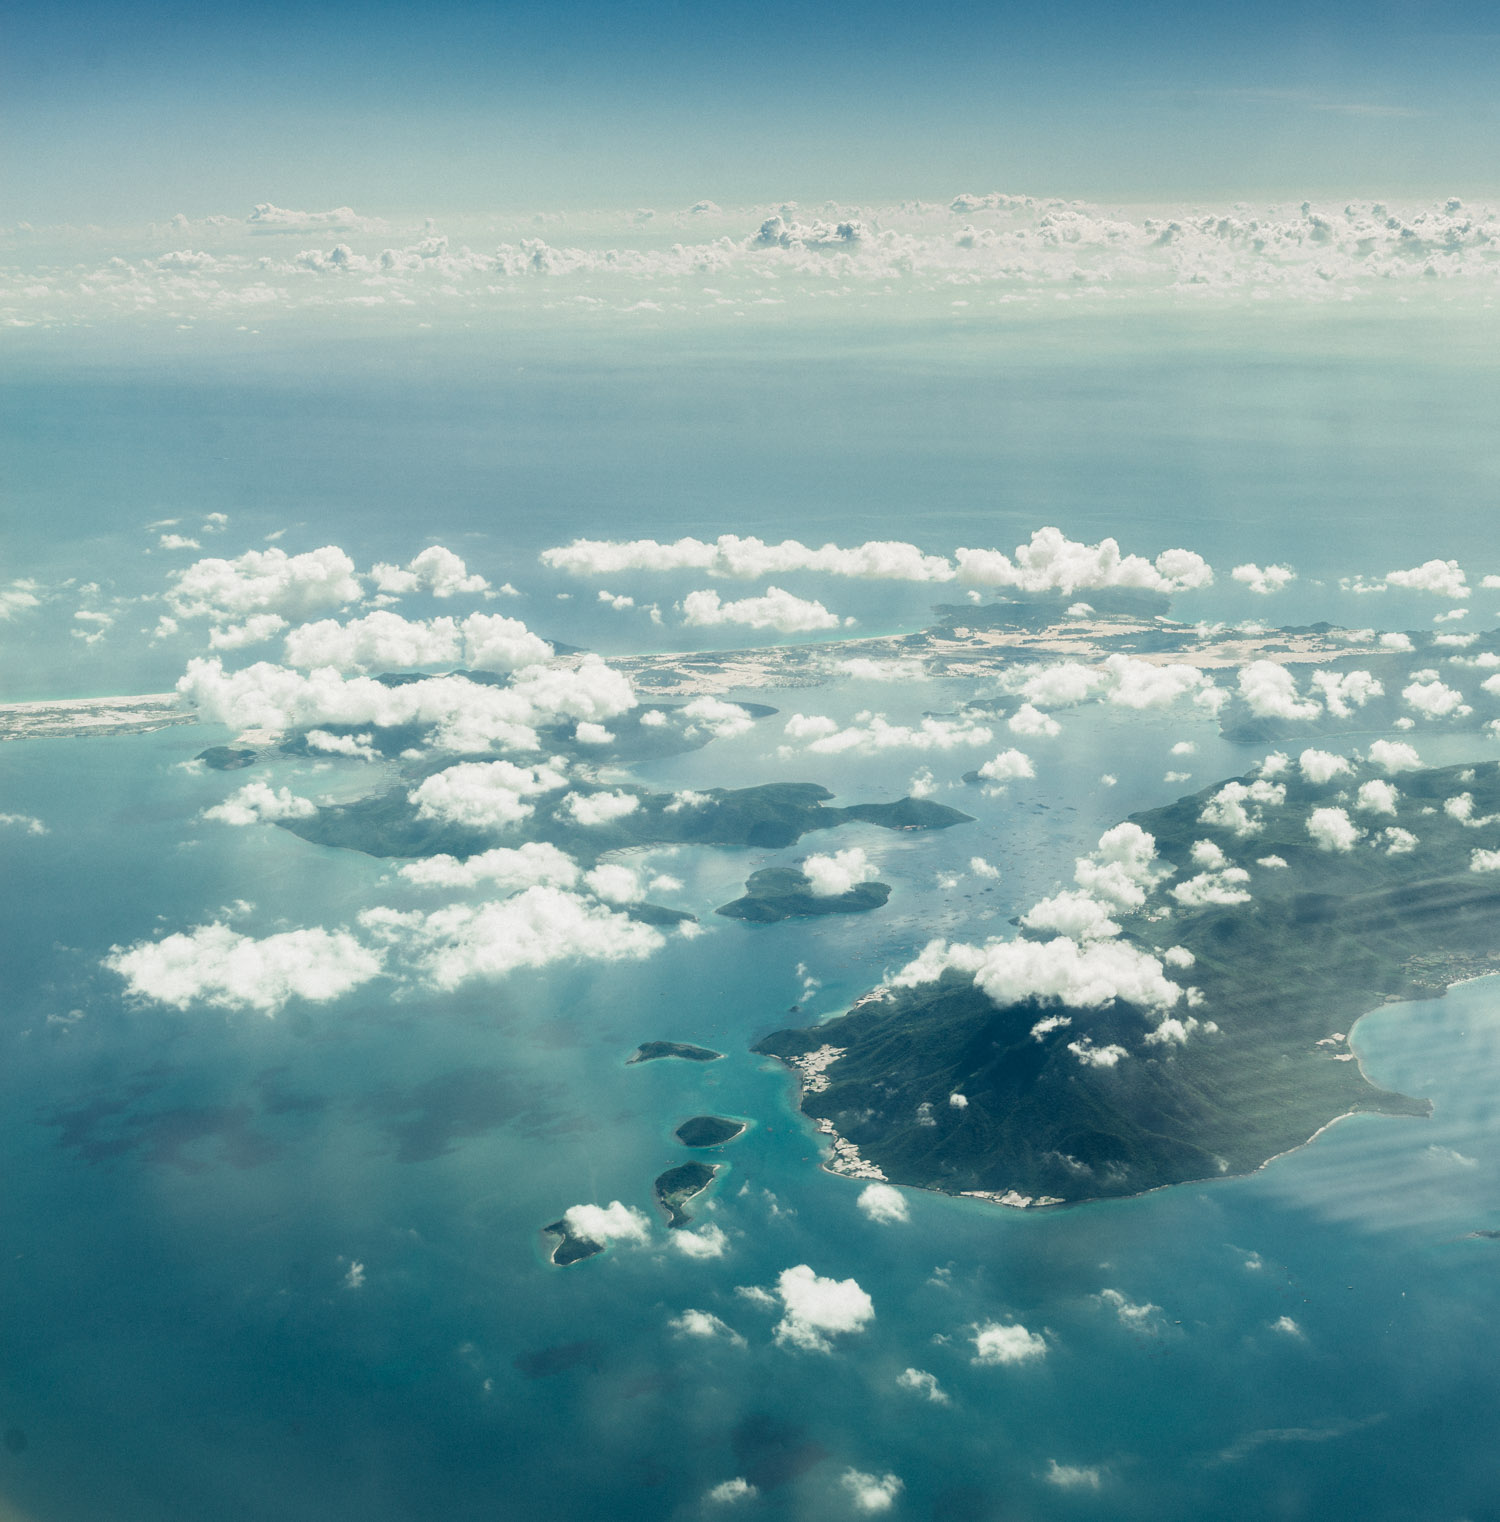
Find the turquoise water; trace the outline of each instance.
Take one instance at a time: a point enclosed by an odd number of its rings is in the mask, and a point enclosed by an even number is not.
[[[126,1005],[107,949],[228,913],[247,932],[350,923],[364,907],[433,904],[379,861],[196,817],[242,780],[181,769],[213,731],[0,745],[0,810],[40,816],[47,836],[5,832],[0,890],[0,1429],[0,1514],[9,1522],[368,1522],[698,1518],[711,1487],[745,1476],[760,1493],[723,1511],[806,1519],[855,1515],[845,1470],[901,1478],[892,1516],[994,1519],[1480,1519],[1498,1515],[1491,1444],[1500,1405],[1491,1334],[1500,1295],[1499,1195],[1500,984],[1491,979],[1365,1017],[1354,1044],[1374,1081],[1433,1099],[1430,1121],[1352,1117],[1254,1176],[1042,1215],[910,1192],[908,1223],[876,1225],[855,1206],[860,1185],[825,1173],[785,1073],[747,1050],[777,1026],[838,1011],[933,937],[988,934],[1060,882],[1108,824],[1176,795],[1164,772],[1190,769],[1194,789],[1250,764],[1205,718],[1076,711],[1058,739],[1028,742],[1039,776],[990,798],[956,780],[991,751],[779,759],[780,721],[638,772],[663,787],[820,780],[847,802],[901,796],[919,766],[976,822],[939,835],[899,836],[861,825],[826,840],[868,849],[894,896],[871,917],[754,927],[712,919],[751,871],[797,852],[653,852],[708,929],[637,964],[559,967],[437,997],[379,981],[336,1003],[262,1015]],[[514,610],[544,633],[610,650],[670,646],[683,636],[604,612],[534,566],[536,550],[579,534],[744,533],[1011,545],[1043,521],[1151,551],[1184,542],[1215,560],[1295,558],[1304,575],[1275,616],[1375,618],[1326,583],[1480,544],[1494,460],[1471,445],[1496,383],[1464,341],[1393,371],[1376,342],[1216,348],[1200,335],[1117,335],[1091,355],[1074,334],[1029,332],[1008,351],[910,342],[817,355],[817,334],[692,355],[663,338],[546,352],[532,334],[393,367],[390,356],[183,357],[179,366],[41,362],[6,395],[15,467],[5,543],[13,574],[100,579],[121,598],[158,591],[166,565],[139,524],[160,516],[232,513],[231,553],[284,526],[288,549],[340,542],[360,561],[405,558],[432,536],[527,595]],[[64,633],[73,602],[60,595],[7,634],[7,696],[161,689],[197,646],[143,640],[157,609],[132,603],[109,641],[84,648]],[[702,1213],[728,1236],[722,1257],[689,1260],[651,1211],[650,1181],[685,1156],[671,1130],[701,1111],[749,1121]],[[775,1345],[775,1315],[740,1293],[800,1263],[868,1292],[875,1319],[820,1354]],[[652,1240],[555,1270],[538,1229],[574,1203],[618,1200],[653,1215]],[[950,711],[962,692],[939,684],[750,693],[788,712]],[[868,633],[921,626],[933,589],[818,587]],[[1013,1319],[1046,1338],[1046,1355],[1020,1366],[975,1365],[974,1326]],[[623,1065],[643,1039],[696,1041],[727,1053],[722,1063]],[[273,781],[305,792],[362,785],[362,774],[276,764]],[[688,1307],[715,1314],[739,1339],[684,1339],[668,1325]],[[1227,583],[1183,616],[1267,612]],[[1422,738],[1429,761],[1487,756],[1489,741]],[[1434,606],[1389,595],[1381,621],[1426,623]],[[946,1404],[897,1384],[907,1367],[935,1375]],[[980,854],[1003,874],[943,885]]]
[[[1483,1517],[1494,1487],[1488,1441],[1500,1404],[1487,1330],[1496,1307],[1495,1243],[1466,1233],[1498,1226],[1493,1096],[1500,1067],[1500,984],[1483,979],[1429,1004],[1387,1007],[1359,1024],[1356,1046],[1373,1079],[1434,1099],[1430,1122],[1353,1117],[1253,1177],[1035,1216],[911,1193],[909,1224],[875,1225],[855,1208],[859,1184],[823,1173],[783,1073],[746,1052],[800,997],[799,961],[823,982],[806,1007],[835,1011],[947,920],[950,931],[1008,915],[1119,810],[1058,774],[1044,792],[1077,798],[1076,813],[1040,808],[1041,795],[941,791],[979,816],[942,836],[899,838],[863,827],[838,841],[867,845],[896,889],[888,917],[766,927],[720,923],[642,964],[556,971],[439,998],[368,993],[282,1017],[124,1008],[98,960],[107,945],[198,920],[255,885],[246,928],[346,920],[370,901],[404,902],[381,863],[308,845],[275,829],[217,831],[193,817],[227,782],[176,770],[202,735],[174,729],[150,736],[6,746],[0,753],[6,799],[50,822],[51,836],[15,842],[2,905],[11,977],[3,1038],[6,1239],[0,1417],[28,1441],[4,1460],[4,1496],[22,1518],[695,1517],[708,1488],[738,1474],[758,1479],[757,1513],[811,1518],[848,1512],[845,1468],[902,1477],[901,1515],[1182,1517]],[[730,1237],[724,1257],[694,1262],[668,1249],[666,1230],[563,1272],[548,1266],[538,1228],[572,1202],[621,1200],[648,1210],[651,1178],[684,1155],[669,1133],[687,1115],[708,1111],[747,1118],[706,1215]],[[823,1355],[774,1346],[771,1315],[735,1292],[799,1263],[865,1288],[876,1319]],[[685,906],[704,912],[775,853],[701,852],[677,856]],[[1049,1340],[1044,1359],[1015,1368],[973,1365],[972,1326],[1014,1317]],[[1094,738],[1143,789],[1165,746],[1161,728],[1143,721]],[[674,781],[765,769],[760,738],[661,765]],[[641,1039],[695,1040],[728,1053],[723,1063],[621,1066]],[[667,1323],[688,1306],[714,1313],[745,1345],[678,1338]],[[989,895],[972,879],[945,895],[933,878],[979,851],[1006,874]],[[951,1403],[935,1404],[895,1383],[907,1366],[932,1372]],[[1098,1484],[1063,1489],[1045,1479],[1051,1463],[1098,1472]],[[844,791],[852,799],[900,779],[873,761]],[[1100,1294],[1160,1308],[1127,1326]]]

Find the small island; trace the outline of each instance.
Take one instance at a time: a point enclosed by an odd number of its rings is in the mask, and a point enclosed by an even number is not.
[[[605,1244],[575,1233],[569,1227],[566,1220],[559,1220],[544,1227],[543,1233],[558,1239],[550,1254],[550,1261],[556,1265],[565,1267],[603,1252]]]
[[[630,1065],[671,1058],[695,1062],[708,1062],[722,1059],[723,1053],[693,1044],[668,1041],[649,1041],[641,1044],[633,1055],[627,1059],[626,1065]]]
[[[691,1118],[677,1127],[674,1133],[682,1144],[691,1148],[705,1148],[724,1144],[737,1138],[746,1130],[745,1124],[725,1117],[700,1115]]]
[[[814,891],[812,881],[802,870],[792,867],[770,867],[755,872],[746,880],[746,895],[715,910],[716,915],[757,923],[769,923],[791,918],[867,912],[885,905],[891,892],[890,885],[879,882],[863,882],[840,894],[819,894]]]
[[[714,1180],[719,1171],[719,1165],[691,1162],[669,1169],[658,1176],[653,1186],[656,1199],[666,1214],[670,1228],[680,1228],[688,1225],[692,1218],[685,1208],[688,1203],[706,1190]]]
[[[697,923],[697,918],[692,913],[646,902],[625,905],[624,912],[630,920],[660,928],[670,928],[686,923]]]
[[[258,759],[258,752],[253,749],[224,745],[218,745],[207,748],[194,758],[212,770],[229,771],[245,768],[253,764]]]

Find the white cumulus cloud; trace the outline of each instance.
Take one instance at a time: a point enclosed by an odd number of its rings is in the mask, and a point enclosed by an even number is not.
[[[1018,1365],[1043,1358],[1047,1352],[1047,1341],[1041,1334],[1031,1332],[1019,1323],[988,1322],[974,1327],[973,1338],[975,1353],[971,1362],[982,1365]]]
[[[787,634],[839,628],[841,620],[820,602],[803,598],[771,585],[763,595],[724,602],[713,588],[692,592],[683,599],[681,606],[686,626],[704,628],[735,625]]]
[[[1352,850],[1364,833],[1351,819],[1342,807],[1326,807],[1313,810],[1307,819],[1306,830],[1320,850],[1335,853],[1346,853]]]
[[[909,1206],[906,1199],[899,1189],[884,1183],[872,1183],[862,1190],[857,1200],[858,1207],[871,1221],[881,1224],[896,1224],[908,1222],[910,1218]]]
[[[378,939],[394,949],[401,964],[417,972],[433,987],[449,990],[473,979],[500,977],[519,968],[537,968],[571,960],[592,961],[640,960],[665,944],[660,932],[598,903],[554,886],[531,886],[509,899],[476,904],[455,904],[427,913],[379,907],[362,912],[361,923]]]
[[[809,1351],[831,1352],[830,1337],[862,1332],[875,1315],[872,1299],[853,1279],[838,1280],[817,1275],[810,1266],[803,1264],[783,1270],[778,1278],[775,1292],[782,1304],[782,1315],[774,1330],[776,1342]]]
[[[382,969],[382,958],[347,932],[312,928],[281,932],[259,939],[236,932],[223,923],[211,923],[127,948],[113,947],[103,964],[124,978],[129,994],[185,1010],[196,1001],[228,1009],[251,1008],[272,1016],[294,998],[326,1003],[373,979]]]
[[[836,897],[848,893],[857,885],[876,878],[878,870],[862,848],[855,847],[828,854],[814,854],[804,859],[801,869],[809,881],[809,890],[814,897]]]

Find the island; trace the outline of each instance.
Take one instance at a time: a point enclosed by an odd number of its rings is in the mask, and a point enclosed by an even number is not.
[[[238,770],[250,766],[258,759],[259,752],[251,748],[221,745],[208,747],[194,758],[210,769],[222,771]]]
[[[812,882],[799,867],[769,867],[755,872],[746,880],[746,895],[716,909],[717,915],[759,923],[769,923],[789,918],[866,912],[885,905],[891,892],[889,884],[873,881],[856,884],[852,889],[838,895],[820,895],[814,892]]]
[[[314,843],[350,849],[378,857],[425,857],[444,853],[466,858],[498,845],[514,846],[533,841],[554,844],[579,860],[594,863],[607,854],[635,847],[690,844],[778,849],[793,845],[802,835],[860,821],[899,831],[945,829],[973,818],[951,807],[918,799],[829,807],[833,793],[816,783],[777,783],[732,790],[709,789],[685,803],[676,793],[656,794],[634,785],[611,789],[586,784],[534,801],[534,811],[524,819],[496,829],[480,829],[421,815],[407,784],[348,803],[324,806],[311,816],[279,820],[280,826]],[[584,825],[568,799],[602,793],[628,794],[636,800],[628,812]],[[447,761],[429,766],[423,776],[443,769]]]
[[[744,1123],[724,1117],[700,1115],[690,1118],[676,1128],[674,1134],[686,1146],[692,1148],[705,1148],[724,1144],[737,1138],[744,1133],[746,1127]]]
[[[544,1227],[543,1233],[558,1239],[550,1254],[550,1261],[556,1265],[565,1267],[603,1252],[605,1244],[573,1232],[565,1220],[559,1220]]]
[[[649,1041],[641,1044],[633,1055],[627,1059],[626,1065],[630,1065],[671,1058],[697,1062],[708,1062],[722,1059],[724,1054],[711,1049],[691,1044],[668,1041]]]
[[[1243,1174],[1300,1145],[1339,1117],[1360,1111],[1415,1117],[1431,1113],[1428,1101],[1381,1089],[1364,1075],[1347,1035],[1360,1016],[1386,1002],[1437,996],[1452,982],[1500,968],[1500,763],[1386,773],[1368,764],[1315,784],[1290,765],[1270,779],[1251,773],[1130,818],[1154,838],[1157,869],[1138,909],[1111,911],[1121,930],[1113,944],[1153,958],[1183,992],[1168,1012],[1119,998],[1088,1008],[1035,997],[997,1003],[966,971],[871,991],[841,1015],[809,1028],[776,1030],[754,1048],[785,1063],[799,1077],[801,1108],[830,1139],[832,1171],[1022,1206],[1137,1194],[1163,1185]],[[1021,926],[1018,940],[1048,938]]]
[[[669,1169],[657,1177],[653,1186],[656,1199],[668,1217],[669,1228],[681,1228],[689,1224],[692,1218],[685,1208],[689,1202],[704,1192],[712,1184],[721,1166],[697,1162],[689,1162]]]

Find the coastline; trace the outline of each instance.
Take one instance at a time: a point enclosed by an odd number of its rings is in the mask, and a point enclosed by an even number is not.
[[[1253,1178],[1276,1162],[1303,1150],[1340,1122],[1361,1114],[1379,1115],[1389,1119],[1430,1119],[1434,1109],[1429,1099],[1424,1116],[1357,1108],[1344,1111],[1326,1120],[1304,1140],[1271,1155],[1249,1169],[1159,1184],[1129,1194],[1096,1196],[1073,1200],[1026,1196],[1017,1191],[951,1191],[930,1185],[890,1181],[878,1166],[861,1157],[855,1144],[839,1136],[830,1121],[808,1115],[801,1106],[804,1095],[828,1087],[822,1072],[844,1053],[827,1045],[809,1056],[837,1053],[823,1061],[817,1071],[821,1086],[809,1088],[804,1082],[796,1059],[767,1056],[793,1078],[796,1084],[795,1111],[800,1118],[810,1123],[818,1135],[831,1138],[836,1149],[841,1145],[870,1173],[857,1173],[839,1165],[841,1153],[819,1161],[819,1170],[837,1177],[892,1182],[894,1187],[1019,1211],[1052,1211],[1135,1200],[1171,1189],[1209,1185]],[[1464,975],[1421,997],[1386,1000],[1357,1016],[1344,1039],[1363,1079],[1375,1089],[1383,1088],[1366,1072],[1364,1058],[1354,1047],[1355,1034],[1363,1020],[1402,1004],[1418,1004],[1442,998],[1452,989],[1489,978],[1500,980],[1500,970],[1488,973]],[[845,1010],[830,1012],[819,1024],[837,1019],[879,996],[877,990],[863,995]]]

